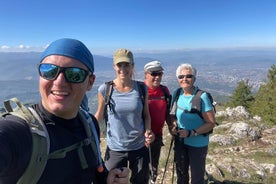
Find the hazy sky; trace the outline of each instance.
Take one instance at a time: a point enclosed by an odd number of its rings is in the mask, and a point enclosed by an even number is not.
[[[23,50],[40,50],[52,41],[64,37],[69,37],[78,39],[82,41],[87,45],[89,49],[95,53],[110,53],[119,48],[124,47],[134,51],[143,50],[190,49],[199,48],[249,47],[276,47],[276,0],[42,0],[0,0],[0,51]]]

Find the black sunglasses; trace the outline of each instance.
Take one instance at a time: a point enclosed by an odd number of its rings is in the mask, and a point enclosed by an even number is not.
[[[47,80],[55,80],[61,72],[63,73],[67,82],[72,83],[80,83],[84,82],[84,81],[89,73],[89,72],[81,68],[75,67],[62,67],[52,64],[44,63],[40,63],[38,67],[39,73],[39,75],[43,78]]]
[[[188,74],[186,75],[178,75],[178,79],[182,79],[186,77],[187,78],[193,78],[193,75],[192,74]]]
[[[149,74],[154,77],[158,76],[162,76],[163,74],[163,72],[153,72],[149,73]]]

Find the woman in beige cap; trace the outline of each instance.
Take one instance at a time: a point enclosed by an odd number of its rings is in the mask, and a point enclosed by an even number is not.
[[[133,56],[132,52],[126,49],[119,49],[114,53],[113,62],[113,67],[117,76],[112,82],[112,91],[108,107],[106,108],[108,117],[106,138],[107,144],[105,159],[105,164],[108,170],[118,167],[129,166],[132,172],[130,180],[131,184],[144,184],[148,183],[149,177],[149,151],[147,145],[151,143],[154,139],[154,135],[151,133],[150,122],[150,116],[148,108],[147,95],[147,89],[143,82],[133,80],[134,64]],[[95,115],[99,122],[102,122],[104,118],[105,104],[105,91],[106,85],[102,84],[98,90],[98,109]],[[138,91],[141,90],[145,91],[144,96]]]

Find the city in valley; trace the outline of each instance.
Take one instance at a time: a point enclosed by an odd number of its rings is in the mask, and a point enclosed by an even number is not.
[[[237,50],[233,49],[223,50],[205,50],[173,51],[149,53],[134,53],[135,57],[135,79],[142,80],[144,76],[143,67],[146,63],[152,60],[160,60],[165,68],[163,79],[163,84],[168,86],[171,92],[179,86],[175,75],[177,66],[183,63],[190,63],[195,66],[198,71],[196,85],[205,90],[211,92],[215,100],[219,102],[227,99],[232,93],[239,81],[243,80],[247,80],[252,87],[252,91],[256,92],[260,86],[266,80],[268,71],[272,65],[276,63],[276,54],[275,49],[241,49]],[[14,97],[18,97],[22,101],[29,103],[33,103],[39,99],[37,66],[41,52],[15,52],[11,53],[7,52],[0,52],[0,83],[1,87],[0,96],[0,101]],[[112,55],[108,56],[104,56],[94,55],[96,81],[92,90],[88,92],[90,104],[92,112],[95,110],[97,89],[99,85],[114,78],[114,73],[112,65]]]

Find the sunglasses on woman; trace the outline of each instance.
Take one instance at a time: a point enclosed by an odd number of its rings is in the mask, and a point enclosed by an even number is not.
[[[186,75],[178,75],[178,79],[184,79],[185,77],[188,78],[193,78],[193,75],[192,74],[188,74]]]
[[[89,72],[84,69],[76,67],[61,67],[53,64],[45,63],[40,63],[38,67],[39,73],[39,75],[43,78],[47,80],[55,80],[61,72],[63,73],[66,81],[70,83],[80,83],[84,82],[84,81],[89,73]]]

